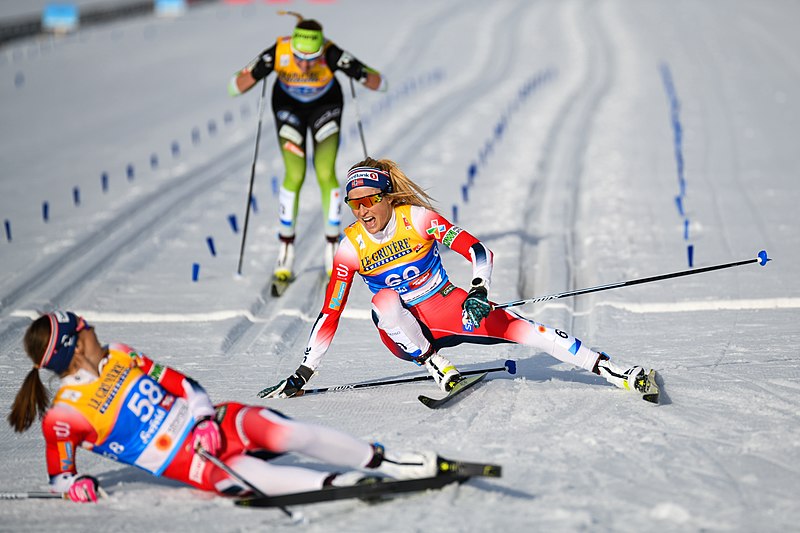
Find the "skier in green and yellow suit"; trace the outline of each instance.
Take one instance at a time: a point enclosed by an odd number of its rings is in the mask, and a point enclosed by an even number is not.
[[[293,272],[295,227],[298,210],[299,193],[305,179],[307,146],[305,142],[309,128],[313,144],[313,161],[321,192],[326,244],[324,261],[327,274],[331,273],[333,257],[340,237],[341,195],[335,169],[343,104],[342,88],[333,73],[339,70],[371,90],[386,91],[387,83],[380,73],[370,68],[323,36],[322,27],[317,21],[303,18],[300,14],[288,12],[299,19],[291,36],[279,37],[274,45],[260,53],[252,62],[234,75],[229,84],[229,93],[233,96],[245,93],[273,71],[278,75],[272,91],[272,107],[279,144],[285,166],[285,175],[280,191],[279,237],[281,244],[273,278],[284,281],[291,279]]]

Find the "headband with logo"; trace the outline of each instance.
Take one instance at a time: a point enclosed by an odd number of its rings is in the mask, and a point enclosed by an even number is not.
[[[390,176],[388,172],[376,168],[368,167],[355,167],[348,172],[346,186],[346,193],[349,193],[352,189],[360,187],[373,187],[379,189],[385,193],[391,193],[393,188]]]
[[[92,327],[84,319],[71,312],[55,311],[47,314],[51,327],[51,335],[43,357],[38,368],[46,368],[60,374],[67,370],[73,357],[77,342],[78,332]]]

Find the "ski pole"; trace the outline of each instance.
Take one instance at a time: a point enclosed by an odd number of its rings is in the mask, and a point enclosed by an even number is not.
[[[365,139],[360,115],[358,103],[356,96],[353,79],[350,78],[351,93],[353,100],[356,113],[358,130],[359,132],[365,159],[368,157],[368,153],[367,148],[365,143]]]
[[[0,500],[10,500],[33,499],[68,499],[67,493],[56,493],[40,491],[40,492],[32,491],[34,492],[0,492]]]
[[[299,397],[305,395],[349,390],[412,382],[432,380],[432,376],[427,375],[408,378],[404,378],[382,381],[340,385],[336,386],[312,389],[301,389],[298,394],[292,397]],[[487,372],[508,371],[511,375],[516,374],[516,363],[512,360],[506,360],[503,367],[477,369],[460,372],[461,375],[471,375]]]
[[[198,446],[195,451],[206,460],[212,463],[213,465],[222,470],[231,477],[252,491],[260,497],[267,497],[266,494],[240,475],[221,460],[204,449]],[[297,520],[302,519],[302,514],[293,512],[282,506],[277,507],[290,518]]]
[[[260,97],[258,122],[254,156],[252,164],[248,193],[244,225],[237,271],[240,276],[242,272],[242,265],[250,213],[257,158],[259,148],[264,104],[266,88],[266,77],[262,82],[262,88]]]
[[[612,289],[679,277],[692,275],[717,270],[745,265],[757,262],[762,266],[765,266],[767,262],[771,260],[767,255],[767,251],[761,250],[756,258],[706,267],[697,269],[693,269],[644,278],[619,282],[587,288],[514,301],[498,304],[493,304],[493,309],[500,309],[532,303],[536,303],[569,297]]]

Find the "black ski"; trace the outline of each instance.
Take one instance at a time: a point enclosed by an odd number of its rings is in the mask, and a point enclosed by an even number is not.
[[[659,394],[660,392],[656,380],[656,371],[651,369],[648,374],[639,379],[635,386],[636,390],[641,392],[644,400],[655,404],[659,404]]]
[[[482,463],[454,460],[438,457],[438,469],[441,475],[452,475],[468,477],[487,477],[498,478],[502,476],[502,466],[488,463]]]
[[[285,291],[294,280],[294,276],[286,277],[273,276],[271,283],[271,293],[273,297],[278,297],[282,296]]]
[[[436,399],[423,395],[419,395],[418,399],[425,405],[432,409],[440,408],[455,397],[468,390],[487,376],[487,372],[465,378],[464,378],[455,385],[444,397]]]
[[[433,477],[412,479],[406,480],[394,480],[382,481],[382,478],[367,478],[369,482],[352,486],[324,488],[319,490],[268,497],[259,497],[236,500],[236,505],[250,507],[277,507],[324,502],[355,498],[371,501],[376,501],[387,495],[424,491],[430,489],[439,489],[452,483],[466,481],[469,477],[454,475],[441,475]]]

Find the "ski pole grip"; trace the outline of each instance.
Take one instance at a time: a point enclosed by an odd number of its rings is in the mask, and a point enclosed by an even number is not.
[[[505,360],[505,367],[508,372],[513,375],[516,374],[516,364],[514,360]]]

